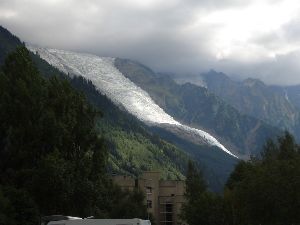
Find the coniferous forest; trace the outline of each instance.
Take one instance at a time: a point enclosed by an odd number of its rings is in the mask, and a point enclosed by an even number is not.
[[[300,147],[289,133],[286,133],[275,141],[269,140],[265,145],[260,157],[253,157],[249,162],[241,161],[235,168],[228,180],[222,195],[216,194],[207,190],[205,181],[202,174],[193,163],[189,163],[186,181],[186,196],[187,202],[184,204],[181,217],[191,225],[218,225],[222,224],[231,225],[291,225],[300,224],[300,197],[299,193],[300,185]]]
[[[146,209],[143,203],[144,199],[143,194],[137,191],[133,192],[122,191],[112,183],[106,173],[107,150],[103,141],[95,130],[95,119],[100,112],[90,105],[82,94],[74,90],[67,81],[54,76],[47,80],[42,77],[33,63],[26,48],[21,47],[7,57],[1,70],[0,81],[0,196],[0,224],[38,224],[40,216],[55,214],[75,215],[85,217],[92,215],[101,218],[146,217]],[[129,211],[123,210],[123,205],[130,205]]]

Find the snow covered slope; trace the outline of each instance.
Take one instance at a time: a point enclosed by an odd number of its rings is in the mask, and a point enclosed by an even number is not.
[[[114,58],[104,57],[99,57],[94,55],[71,52],[62,50],[41,48],[31,46],[27,46],[31,51],[36,52],[45,60],[52,65],[67,74],[78,76],[82,76],[91,81],[101,93],[107,95],[115,104],[123,106],[128,111],[142,121],[153,126],[168,127],[171,131],[170,127],[175,128],[177,134],[179,130],[184,136],[191,136],[195,139],[199,139],[200,142],[216,146],[232,156],[236,157],[211,135],[204,131],[181,124],[169,115],[152,100],[149,94],[136,85],[122,74],[114,65]]]

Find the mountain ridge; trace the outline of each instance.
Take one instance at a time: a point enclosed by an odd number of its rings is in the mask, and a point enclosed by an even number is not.
[[[177,121],[171,116],[163,111],[159,106],[154,103],[148,93],[144,91],[130,81],[120,72],[114,67],[114,59],[95,56],[90,54],[85,54],[59,50],[29,47],[33,52],[37,52],[41,57],[62,71],[71,75],[73,74],[85,77],[93,82],[99,90],[105,94],[117,104],[122,105],[128,111],[144,122],[159,126],[161,124],[170,124],[178,129],[177,132],[193,134],[192,135],[202,139],[202,142],[211,145],[215,145],[232,156],[235,156],[213,137],[209,134],[207,132],[186,126]]]
[[[252,78],[248,78],[242,81],[235,81],[225,74],[211,70],[207,73],[200,74],[200,79],[205,81],[207,89],[244,114],[252,116],[262,120],[271,125],[284,130],[286,129],[295,134],[298,126],[299,126],[300,112],[296,105],[291,100],[290,102],[288,94],[289,87],[278,87],[266,85],[265,83],[258,79]]]
[[[182,84],[178,84],[168,76],[157,74],[153,70],[149,76],[149,70],[145,71],[144,67],[141,67],[133,61],[124,59],[115,59],[116,67],[126,76],[142,88],[147,91],[154,101],[170,114],[180,121],[183,121],[192,126],[204,129],[212,133],[229,146],[237,152],[242,157],[246,158],[253,154],[258,154],[266,139],[271,137],[280,133],[279,130],[253,117],[242,114],[221,99],[211,93],[205,88],[190,83]]]

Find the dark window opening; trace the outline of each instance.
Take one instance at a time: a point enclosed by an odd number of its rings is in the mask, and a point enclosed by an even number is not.
[[[173,205],[170,203],[166,203],[165,210],[167,212],[168,212],[172,213],[173,209]]]
[[[165,213],[165,215],[166,225],[173,225],[173,212],[172,214],[173,210],[173,205],[170,203],[166,203],[165,208],[166,215]]]
[[[152,201],[151,200],[147,200],[147,208],[152,208]]]
[[[146,193],[152,193],[152,187],[147,186],[146,189]]]

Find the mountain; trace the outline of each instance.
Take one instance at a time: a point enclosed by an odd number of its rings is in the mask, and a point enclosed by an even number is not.
[[[283,89],[285,90],[284,93],[285,95],[291,103],[293,103],[299,110],[300,108],[300,85],[295,85],[293,86],[288,86]]]
[[[3,64],[4,60],[9,53],[15,50],[17,46],[23,45],[20,40],[20,39],[13,35],[6,29],[4,27],[0,26],[0,61],[0,65]]]
[[[274,91],[283,96],[292,104],[298,109],[300,109],[300,85],[285,86],[273,85],[269,87]]]
[[[158,126],[163,127],[171,131],[171,132],[175,130],[176,134],[182,135],[199,144],[204,144],[216,146],[225,152],[233,156],[235,156],[212,136],[204,131],[187,126],[175,120],[172,116],[168,114],[158,105],[153,101],[149,94],[125,77],[115,66],[115,58],[99,57],[94,55],[78,53],[54,49],[50,49],[29,47],[33,52],[37,52],[40,56],[52,65],[71,76],[82,76],[89,80],[91,80],[98,90],[109,97],[115,104],[120,106],[143,122],[151,126]]]
[[[96,126],[100,133],[105,139],[110,152],[109,165],[109,171],[112,173],[133,175],[137,176],[146,170],[161,170],[163,178],[183,179],[186,164],[190,157],[177,147],[160,138],[159,136],[153,134],[138,120],[133,116],[125,111],[119,109],[110,99],[98,92],[92,82],[86,80],[82,77],[75,77],[70,80],[73,87],[85,93],[90,102],[102,111],[103,116],[98,119]]]
[[[221,98],[240,112],[260,119],[270,124],[270,125],[278,127],[282,129],[287,129],[292,131],[294,126],[296,126],[299,120],[299,109],[291,102],[287,96],[287,91],[277,92],[279,91],[274,91],[273,87],[266,85],[261,81],[257,79],[249,78],[241,82],[232,80],[225,74],[216,72],[212,70],[207,73],[204,73],[198,78],[203,81],[208,90]],[[288,90],[292,92],[292,88]]]
[[[127,113],[121,110],[117,107],[106,97],[97,91],[93,85],[85,79],[75,78],[71,79],[65,74],[53,67],[32,52],[31,56],[36,65],[41,73],[47,78],[54,75],[58,76],[63,79],[67,79],[75,88],[83,92],[87,97],[90,102],[102,112],[103,116],[99,118],[96,125],[100,135],[106,139],[109,152],[109,157],[108,168],[110,173],[127,174],[137,176],[145,170],[158,170],[162,172],[163,178],[184,179],[185,169],[189,156],[177,147],[165,141],[146,130],[143,124]],[[3,59],[0,64],[1,65],[8,54],[13,51],[19,46],[25,46],[20,40],[4,28],[0,26],[0,33],[1,45],[0,58]]]
[[[181,85],[176,83],[173,79],[166,75],[157,74],[150,69],[139,63],[130,60],[120,59],[115,59],[115,66],[128,78],[146,91],[147,91],[153,100],[168,113],[178,120],[197,128],[203,129],[211,133],[219,139],[222,143],[241,157],[248,157],[252,154],[258,154],[266,139],[280,133],[280,130],[273,127],[256,118],[240,113],[238,110],[226,103],[220,98],[210,92],[205,88],[189,83]]]
[[[161,123],[161,128],[147,125],[125,110],[126,109],[99,92],[99,88],[95,87],[91,81],[78,76],[67,75],[51,65],[34,52],[31,56],[41,73],[47,78],[56,75],[63,79],[67,79],[75,88],[83,92],[91,103],[102,111],[103,115],[96,123],[100,135],[106,139],[108,150],[110,155],[108,164],[110,173],[138,175],[144,170],[158,170],[162,172],[164,178],[182,179],[185,172],[185,168],[189,159],[197,161],[204,170],[205,175],[209,183],[209,187],[214,190],[221,191],[222,187],[237,161],[236,159],[215,145],[203,145],[204,141],[209,143],[210,139],[195,143],[178,136],[178,132],[187,134],[185,125],[179,124],[180,129],[176,130]],[[189,128],[192,137],[199,137],[200,135],[198,130]],[[1,51],[0,54],[3,58],[12,50],[5,49],[5,51]],[[6,41],[10,42],[14,37],[11,33]],[[24,44],[18,41],[16,47]],[[0,32],[0,38],[6,37]],[[173,118],[167,116],[163,118]],[[175,130],[175,133],[169,130]]]
[[[228,175],[237,161],[232,156],[233,154],[229,151],[213,137],[206,132],[192,127],[187,126],[177,121],[156,104],[148,94],[144,90],[137,86],[127,78],[115,67],[113,58],[100,57],[93,55],[60,50],[40,48],[30,47],[33,52],[37,52],[39,56],[47,61],[51,64],[73,77],[80,76],[84,77],[92,82],[99,91],[104,94],[120,108],[128,112],[150,127],[152,131],[159,135],[166,134],[165,139],[177,145],[203,165],[212,173],[216,174],[216,177],[222,177],[220,183],[224,182],[224,178]],[[193,151],[190,147],[190,145],[194,146]],[[179,145],[179,143],[185,143],[185,145]],[[157,130],[153,127],[162,128]],[[178,139],[185,139],[183,141]],[[220,165],[222,163],[225,165]]]
[[[237,162],[237,160],[216,147],[210,147],[197,145],[177,136],[165,129],[156,127],[148,127],[124,110],[120,110],[118,106],[114,105],[107,97],[98,92],[90,81],[81,82],[82,77],[76,77],[71,80],[74,87],[83,91],[91,102],[102,110],[104,115],[99,121],[97,125],[100,131],[105,137],[108,142],[109,149],[112,156],[110,160],[111,171],[115,173],[139,175],[142,170],[158,169],[152,166],[159,162],[159,169],[168,177],[174,178],[174,173],[170,173],[167,168],[169,162],[175,164],[175,168],[182,173],[185,173],[185,168],[187,160],[192,158],[202,167],[210,188],[217,191],[221,191],[225,181],[228,176]],[[150,157],[153,153],[154,157]]]

